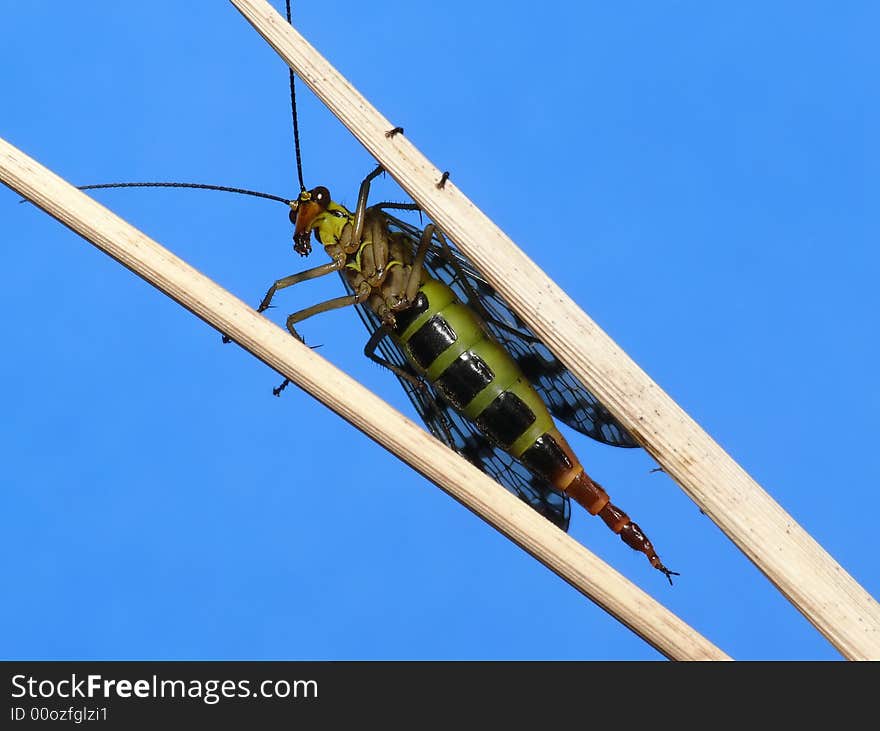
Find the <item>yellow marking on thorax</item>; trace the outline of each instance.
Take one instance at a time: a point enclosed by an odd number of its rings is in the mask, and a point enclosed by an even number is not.
[[[351,269],[359,273],[362,271],[362,266],[361,262],[362,254],[366,246],[371,245],[372,241],[363,241],[355,255],[354,261],[347,264],[346,268]],[[388,261],[384,269],[386,272],[396,266],[404,266],[403,262],[395,259],[395,260]]]

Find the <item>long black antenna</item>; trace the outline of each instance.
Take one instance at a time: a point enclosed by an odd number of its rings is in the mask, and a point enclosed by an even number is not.
[[[187,188],[229,192],[278,201],[290,206],[293,201],[287,198],[242,188],[195,183],[165,182],[125,182],[121,183],[113,183],[78,186],[80,190],[104,189],[109,188],[135,188],[139,187],[170,188]],[[289,68],[289,81],[295,150],[297,172],[301,190],[306,190],[303,177],[295,87],[295,76],[293,70]],[[287,22],[292,25],[291,0],[285,0]]]
[[[136,188],[143,187],[166,188],[185,188],[200,189],[229,192],[277,201],[290,205],[292,201],[287,198],[257,191],[247,189],[232,187],[207,184],[172,182],[124,182],[122,183],[109,183],[78,186],[78,190],[85,190],[115,188]]]
[[[295,89],[295,76],[293,70],[289,68],[289,81],[293,126],[297,173],[301,190],[306,190],[303,177],[298,122]],[[292,25],[291,14],[291,4],[290,0],[286,0],[286,17],[288,24]]]

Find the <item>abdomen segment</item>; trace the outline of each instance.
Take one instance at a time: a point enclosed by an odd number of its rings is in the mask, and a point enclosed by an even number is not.
[[[545,404],[504,348],[487,333],[472,310],[460,302],[450,288],[437,280],[429,279],[421,288],[413,306],[397,315],[396,338],[411,364],[439,391],[454,408],[474,422],[483,434],[561,492],[569,496],[593,515],[597,515],[633,549],[645,553],[652,565],[668,577],[674,573],[664,567],[649,540],[624,512],[612,504],[605,490],[587,475],[578,459],[556,426]]]

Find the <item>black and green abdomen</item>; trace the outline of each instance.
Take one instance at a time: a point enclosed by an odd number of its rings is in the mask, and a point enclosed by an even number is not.
[[[485,331],[471,310],[460,302],[450,288],[437,280],[429,279],[420,289],[414,306],[397,315],[396,335],[406,356],[423,377],[434,385],[452,406],[474,422],[489,439],[563,491],[580,466],[557,429],[543,401],[504,348]]]

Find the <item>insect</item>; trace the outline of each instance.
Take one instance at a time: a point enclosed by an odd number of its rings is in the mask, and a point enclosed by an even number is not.
[[[302,340],[296,328],[305,318],[334,309],[354,306],[370,334],[364,350],[366,356],[395,374],[429,431],[565,531],[569,527],[571,499],[600,519],[631,548],[645,554],[652,566],[669,578],[677,573],[665,567],[648,537],[587,473],[555,423],[554,418],[593,439],[619,448],[639,445],[598,400],[574,378],[469,261],[432,222],[421,230],[389,213],[394,210],[419,211],[416,203],[368,203],[371,182],[384,171],[380,165],[362,181],[354,212],[332,200],[329,190],[321,186],[303,190],[295,200],[247,190],[200,184],[154,183],[118,183],[83,188],[149,186],[206,188],[259,196],[287,203],[294,228],[294,250],[303,257],[311,255],[313,235],[331,261],[275,281],[256,309],[266,311],[280,290],[333,273],[341,275],[347,294],[302,309],[287,317],[287,330]],[[294,94],[294,127],[298,171],[302,182]],[[275,391],[277,396],[287,384],[286,380]],[[401,134],[397,127],[386,134]],[[450,176],[445,172],[438,187]]]
[[[266,311],[278,291],[307,280],[339,272],[348,294],[297,311],[286,318],[287,329],[298,338],[297,324],[317,313],[354,305],[371,334],[363,352],[395,374],[431,433],[496,479],[561,528],[568,529],[570,498],[598,517],[630,547],[645,554],[652,565],[669,578],[675,574],[664,566],[647,536],[587,473],[555,424],[553,416],[586,435],[612,446],[634,447],[638,444],[590,392],[579,384],[462,254],[453,248],[433,223],[421,231],[387,212],[394,209],[416,210],[415,204],[380,203],[367,206],[371,181],[383,171],[380,165],[362,182],[354,212],[335,202],[323,186],[304,191],[290,205],[296,251],[304,257],[310,255],[312,234],[328,255],[330,262],[275,281],[257,308]]]

